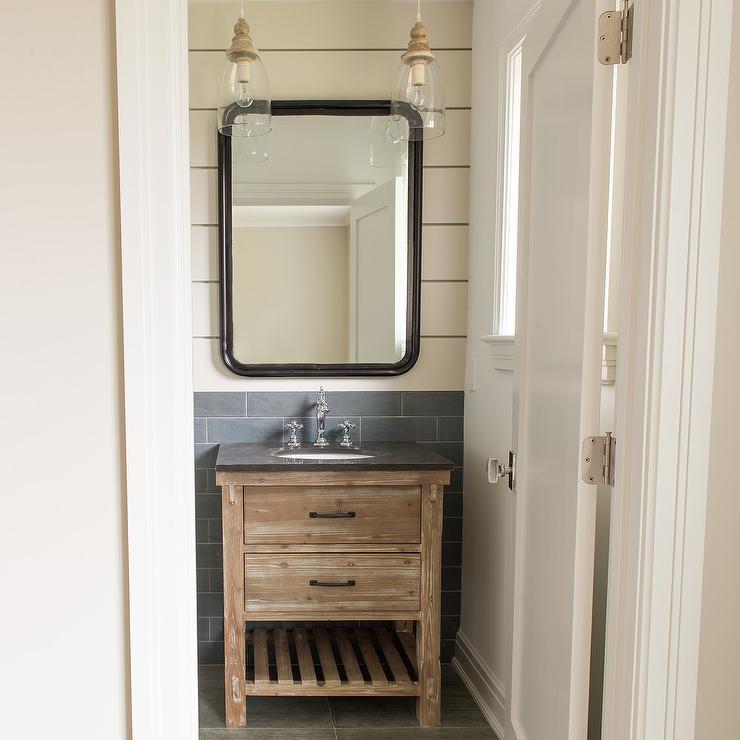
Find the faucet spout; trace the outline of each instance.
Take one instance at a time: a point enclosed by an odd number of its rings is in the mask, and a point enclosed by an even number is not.
[[[326,429],[325,425],[326,419],[326,415],[330,410],[326,400],[326,396],[323,387],[321,387],[318,396],[316,404],[317,426],[317,436],[314,445],[320,447],[327,447],[330,443],[325,439]]]

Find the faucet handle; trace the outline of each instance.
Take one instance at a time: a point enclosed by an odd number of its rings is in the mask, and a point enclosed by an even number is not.
[[[346,419],[343,422],[337,425],[337,428],[343,430],[343,436],[340,445],[344,447],[351,447],[353,443],[352,442],[350,435],[351,430],[355,429],[357,425]]]
[[[296,420],[292,420],[291,422],[284,424],[284,429],[290,429],[291,433],[287,445],[289,448],[293,448],[300,447],[300,442],[297,437],[297,431],[303,429],[304,425]]]

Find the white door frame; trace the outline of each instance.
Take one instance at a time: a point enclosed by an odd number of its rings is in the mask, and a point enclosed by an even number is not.
[[[125,404],[131,699],[131,733],[136,740],[197,740],[197,656],[193,447],[193,409],[189,173],[187,0],[116,0],[116,30]]]
[[[621,403],[616,430],[620,449],[613,508],[603,738],[693,738],[714,338],[732,0],[699,0],[694,4],[672,0],[638,2],[635,42],[644,61],[633,87],[629,145],[633,165],[627,182],[624,261],[618,366]],[[187,30],[187,0],[116,0],[116,25],[124,345],[132,736],[136,739],[196,740],[197,730],[196,601],[193,472]]]
[[[715,0],[644,2],[636,0],[634,46],[639,65],[630,70],[622,279],[617,368],[617,464],[612,506],[602,738],[606,740],[692,739],[694,735],[714,354],[732,10],[733,0]]]

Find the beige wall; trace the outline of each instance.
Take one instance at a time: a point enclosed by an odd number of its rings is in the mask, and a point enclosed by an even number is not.
[[[71,0],[57,11],[42,3],[3,3],[0,75],[3,114],[0,141],[0,323],[0,451],[0,492],[3,501],[0,558],[2,644],[0,687],[3,738],[118,739],[128,737],[124,555],[124,505],[122,459],[120,293],[117,192],[113,3],[102,0]]]
[[[445,76],[448,98],[448,133],[425,147],[423,234],[424,247],[421,356],[414,370],[397,378],[359,379],[327,379],[325,386],[332,389],[382,389],[450,390],[463,389],[467,292],[467,246],[472,2],[433,2],[425,6],[425,18]],[[272,98],[387,99],[399,60],[415,17],[414,4],[394,2],[262,2],[254,0],[248,5],[248,18],[256,46],[261,48],[272,86]],[[241,379],[224,370],[217,351],[217,180],[215,138],[215,100],[225,47],[231,38],[238,5],[210,0],[190,1],[190,94],[193,279],[194,334],[193,345],[196,390],[316,388],[315,379]]]
[[[718,300],[718,315],[712,419],[708,506],[707,514],[696,725],[696,740],[728,740],[740,738],[740,703],[738,699],[740,660],[740,580],[737,575],[740,558],[740,473],[738,469],[736,445],[738,420],[740,416],[740,388],[737,383],[740,364],[740,236],[740,79],[740,12],[736,5],[732,37],[733,56],[730,83],[730,104],[725,172],[725,186]]]
[[[285,361],[312,363],[347,362],[349,353],[348,319],[349,226],[320,226],[316,227],[295,227],[235,228],[233,240],[234,270],[234,347],[236,358],[245,363]]]

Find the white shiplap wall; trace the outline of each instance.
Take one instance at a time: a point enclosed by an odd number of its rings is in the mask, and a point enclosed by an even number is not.
[[[395,378],[335,379],[324,383],[330,389],[366,389],[461,390],[464,386],[467,280],[472,2],[436,2],[425,5],[425,19],[445,77],[449,102],[447,135],[425,146],[423,221],[422,341],[419,362],[409,373]],[[247,16],[255,43],[261,50],[270,77],[273,99],[310,98],[388,98],[401,52],[415,18],[415,4],[406,2],[344,2],[340,0],[285,2],[263,0],[248,3]],[[314,388],[316,379],[244,379],[225,371],[218,356],[217,180],[215,118],[216,93],[222,70],[223,49],[229,43],[238,11],[238,2],[190,2],[190,107],[193,287],[193,351],[196,390]]]

